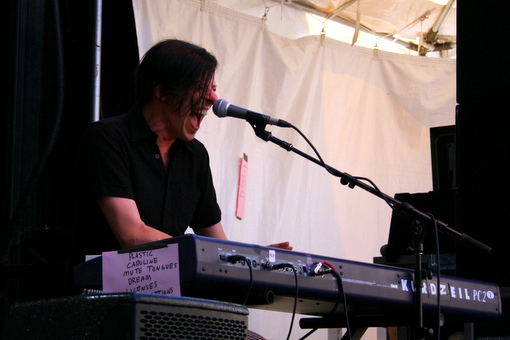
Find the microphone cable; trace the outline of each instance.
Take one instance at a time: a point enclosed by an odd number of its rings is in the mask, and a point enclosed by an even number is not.
[[[330,174],[336,177],[341,177],[342,179],[342,174],[338,171],[326,164],[318,151],[308,138],[301,132],[299,128],[291,124],[291,128],[295,130],[306,142],[311,148],[314,152],[319,161],[321,166],[327,170]],[[363,177],[351,176],[357,180],[362,180],[368,182],[372,187],[378,194],[378,197],[382,198],[393,210],[393,205],[376,185],[373,181],[367,178]],[[341,179],[341,184],[348,184]]]
[[[436,275],[437,277],[437,304],[436,308],[437,318],[437,322],[436,326],[437,328],[437,335],[436,340],[440,340],[441,315],[441,288],[440,284],[441,272],[441,261],[440,256],[439,237],[438,233],[437,220],[433,214],[429,213],[428,215],[431,219],[434,232],[435,245],[435,249],[437,260],[436,259],[437,271]]]

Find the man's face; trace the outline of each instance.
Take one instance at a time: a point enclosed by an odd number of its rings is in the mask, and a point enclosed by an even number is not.
[[[199,129],[202,121],[210,108],[218,98],[216,94],[216,84],[213,76],[210,82],[202,87],[197,88],[192,94],[192,95],[185,99],[180,112],[175,112],[171,113],[169,119],[172,120],[170,125],[176,137],[182,140],[189,141],[195,138],[195,136]]]

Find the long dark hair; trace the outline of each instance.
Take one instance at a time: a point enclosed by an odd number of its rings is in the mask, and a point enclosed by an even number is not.
[[[218,64],[217,60],[210,52],[199,46],[184,41],[173,39],[167,39],[156,44],[147,51],[136,69],[135,78],[136,102],[140,104],[144,104],[153,99],[155,86],[160,86],[161,90],[161,96],[174,96],[180,98],[178,110],[182,109],[183,102],[192,92],[202,89],[205,94],[207,84],[209,84],[216,70]]]

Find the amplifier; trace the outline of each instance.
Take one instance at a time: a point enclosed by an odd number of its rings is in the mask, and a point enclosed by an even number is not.
[[[240,305],[224,302],[201,299],[149,294],[131,293],[107,294],[76,296],[49,299],[19,303],[11,306],[9,322],[9,339],[15,340],[20,339],[101,339],[108,340],[115,339],[138,340],[161,339],[194,339],[241,340],[247,339],[248,331],[248,309]]]

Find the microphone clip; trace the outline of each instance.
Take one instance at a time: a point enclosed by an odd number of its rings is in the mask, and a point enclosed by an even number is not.
[[[247,117],[246,119],[247,121],[253,129],[257,137],[258,137],[267,142],[268,141],[270,140],[272,135],[270,131],[265,130],[267,125],[268,124],[264,122],[259,119],[254,118],[256,119],[251,120],[251,119]]]

